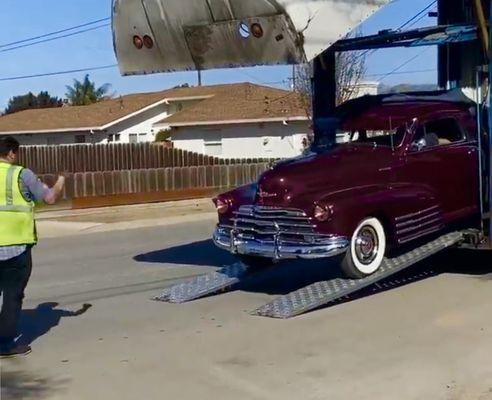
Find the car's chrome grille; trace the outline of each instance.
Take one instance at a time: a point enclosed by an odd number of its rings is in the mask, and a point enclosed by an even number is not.
[[[269,241],[274,241],[276,236],[280,235],[282,240],[296,242],[308,240],[320,235],[315,232],[316,225],[311,220],[302,210],[247,205],[241,207],[238,211],[234,212],[235,217],[231,220],[233,224],[232,228],[234,229],[237,235],[248,238]]]

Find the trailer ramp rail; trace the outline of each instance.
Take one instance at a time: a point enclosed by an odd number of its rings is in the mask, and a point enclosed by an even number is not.
[[[461,243],[464,239],[463,232],[451,232],[400,256],[393,258],[387,258],[378,272],[368,277],[356,280],[339,278],[317,282],[278,298],[252,312],[253,315],[284,319],[291,318],[316,309],[356,292],[391,276],[445,249]],[[166,288],[161,294],[153,298],[153,300],[175,303],[183,303],[198,299],[216,293],[226,291],[238,283],[261,271],[257,269],[252,269],[242,263],[236,263],[212,273],[200,276],[186,282]]]

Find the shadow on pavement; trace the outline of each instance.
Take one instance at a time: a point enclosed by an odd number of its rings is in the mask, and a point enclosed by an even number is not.
[[[445,273],[477,276],[483,279],[492,279],[492,251],[478,251],[459,249],[448,249],[371,286],[330,304],[332,305],[354,300],[403,286]],[[284,295],[316,282],[341,277],[339,266],[340,259],[333,259],[310,261],[301,260],[281,263],[246,279],[232,288],[249,292],[262,293],[273,295]],[[207,240],[136,256],[134,260],[144,262],[185,264],[192,265],[213,265],[220,266],[234,262],[234,258],[228,253],[216,248],[211,240]]]
[[[89,304],[84,304],[79,310],[75,311],[56,309],[59,303],[42,303],[34,309],[23,310],[21,315],[20,328],[21,337],[19,339],[19,343],[29,345],[42,336],[48,333],[53,328],[59,325],[62,318],[69,317],[76,317],[85,313],[92,306]]]
[[[15,400],[22,399],[26,400],[33,399],[43,399],[60,390],[68,383],[64,380],[56,380],[26,372],[16,370],[14,371],[5,371],[3,368],[0,373],[1,377],[0,399],[5,400]]]
[[[134,260],[138,262],[166,264],[191,265],[202,266],[221,266],[225,264],[229,264],[234,262],[234,257],[227,252],[216,248],[211,239],[169,248],[148,253],[141,254],[134,257]]]

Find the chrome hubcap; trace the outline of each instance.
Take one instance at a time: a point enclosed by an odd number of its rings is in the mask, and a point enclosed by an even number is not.
[[[376,258],[378,254],[379,246],[379,242],[377,234],[375,230],[370,226],[365,226],[360,229],[356,238],[355,245],[355,249],[356,255],[358,259],[362,264],[367,265],[371,264]]]

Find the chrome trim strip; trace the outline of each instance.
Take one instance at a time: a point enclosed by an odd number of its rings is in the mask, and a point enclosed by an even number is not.
[[[313,244],[306,242],[305,243],[293,244],[282,240],[280,234],[276,234],[273,241],[267,242],[261,241],[254,239],[242,239],[235,235],[233,230],[228,235],[222,227],[218,226],[213,235],[213,240],[216,246],[233,253],[263,257],[279,260],[284,259],[312,259],[332,257],[345,252],[349,247],[350,242],[346,237],[332,236]]]
[[[436,211],[435,213],[429,214],[417,219],[411,220],[397,224],[396,223],[396,228],[399,228],[407,226],[423,221],[427,219],[438,215],[442,215],[441,211]]]
[[[234,211],[233,214],[237,216],[254,217],[258,217],[258,218],[267,220],[274,219],[296,220],[301,220],[303,221],[307,220],[311,220],[311,218],[304,216],[289,216],[283,215],[279,216],[265,215],[261,215],[253,213],[249,213],[242,211]]]
[[[442,218],[440,217],[438,218],[434,218],[434,219],[421,224],[400,230],[397,230],[397,235],[403,234],[414,231],[418,230],[429,225],[431,225],[437,223],[442,222]]]
[[[419,238],[436,232],[442,229],[443,228],[443,224],[441,224],[436,227],[430,228],[415,235],[405,237],[398,239],[398,244],[403,244]]]
[[[260,226],[275,226],[277,225],[281,226],[285,226],[301,228],[313,228],[313,225],[309,224],[299,224],[279,222],[275,221],[273,222],[267,221],[263,221],[260,219],[253,219],[237,218],[233,218],[230,220],[234,222],[241,223],[254,224]]]
[[[440,205],[435,205],[435,206],[410,214],[405,215],[395,218],[396,223],[397,222],[406,219],[418,216],[424,214],[424,213],[432,211],[432,210],[440,208]]]
[[[301,210],[297,209],[279,208],[275,207],[261,206],[247,205],[239,207],[239,211],[248,212],[246,211],[251,210],[251,212],[255,212],[260,214],[264,213],[267,214],[278,213],[282,213],[285,215],[296,216],[301,217],[305,217],[307,216],[305,212]]]
[[[284,235],[308,236],[323,237],[329,238],[333,236],[329,234],[322,234],[314,232],[304,232],[296,231],[282,230],[282,228],[279,232]],[[277,231],[263,231],[256,229],[252,227],[236,227],[237,234],[241,234],[243,231],[256,233],[264,235],[274,235]],[[231,230],[235,228],[230,225],[222,225],[220,227],[225,229],[229,229]]]

